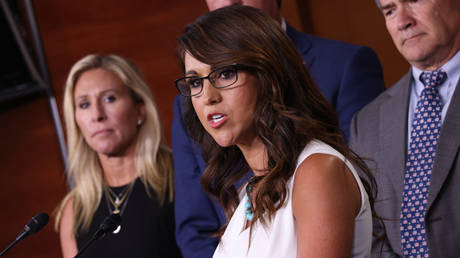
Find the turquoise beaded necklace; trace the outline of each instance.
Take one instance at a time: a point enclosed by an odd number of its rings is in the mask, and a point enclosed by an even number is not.
[[[248,180],[248,182],[246,186],[246,195],[244,196],[245,206],[245,214],[246,218],[248,221],[252,221],[254,217],[254,212],[253,214],[254,209],[252,206],[252,194],[255,184],[261,180],[262,178],[262,176],[254,176]]]

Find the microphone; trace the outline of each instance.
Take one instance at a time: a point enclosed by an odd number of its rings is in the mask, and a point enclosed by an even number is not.
[[[74,258],[80,257],[87,248],[95,241],[105,236],[107,233],[115,231],[117,228],[121,223],[121,217],[118,213],[116,214],[114,213],[109,216],[105,218],[101,225],[100,224],[99,228],[90,240],[83,247],[77,254]]]
[[[3,256],[6,252],[23,239],[29,235],[33,234],[39,231],[48,223],[49,219],[49,218],[48,214],[44,213],[39,213],[39,214],[32,218],[27,225],[25,225],[24,229],[9,246],[0,253],[0,256]]]

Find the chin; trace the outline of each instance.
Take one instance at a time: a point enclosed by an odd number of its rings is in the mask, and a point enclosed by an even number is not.
[[[98,153],[98,155],[102,155],[111,157],[115,156],[119,156],[120,152],[121,152],[119,147],[118,149],[116,146],[99,146],[95,148],[94,147],[94,151]]]
[[[232,139],[227,138],[223,137],[213,137],[213,138],[220,147],[229,147],[235,145],[235,144]]]
[[[99,155],[103,155],[109,157],[113,157],[122,156],[135,149],[135,142],[133,141],[128,142],[130,143],[126,143],[126,141],[116,140],[106,140],[104,141],[97,141],[93,142],[89,145],[91,149],[97,153]]]
[[[101,151],[97,151],[98,155],[103,155],[109,157],[114,157],[119,156],[119,152],[114,150],[99,150]]]
[[[226,148],[224,147],[229,147],[233,145],[234,145],[234,144],[227,142],[221,141],[217,141],[216,139],[216,143],[221,147]]]
[[[434,52],[432,48],[426,47],[421,47],[417,48],[407,49],[404,55],[407,60],[411,63],[424,63],[428,61]]]

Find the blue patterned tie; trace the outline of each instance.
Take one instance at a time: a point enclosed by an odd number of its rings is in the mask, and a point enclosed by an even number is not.
[[[419,78],[425,86],[419,98],[414,114],[407,157],[405,174],[404,175],[404,185],[400,218],[401,242],[404,257],[429,257],[429,254],[424,221],[428,194],[430,185],[431,174],[435,156],[436,147],[441,127],[441,116],[442,104],[437,87],[443,83],[447,77],[445,70],[438,70],[431,72],[423,72]]]

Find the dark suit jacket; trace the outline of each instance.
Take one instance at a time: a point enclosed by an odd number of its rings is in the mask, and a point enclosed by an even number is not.
[[[371,49],[317,37],[299,32],[288,26],[287,33],[293,41],[322,92],[330,103],[334,105],[339,116],[341,128],[348,134],[348,129],[351,118],[355,112],[373,99],[384,90],[381,67],[377,57]],[[184,257],[188,258],[195,257],[211,257],[217,244],[217,240],[209,236],[211,232],[216,231],[225,221],[221,207],[207,197],[203,191],[200,182],[200,177],[205,168],[205,164],[201,156],[201,151],[187,135],[182,119],[182,96],[177,96],[174,103],[174,117],[172,127],[172,142],[175,170],[175,201],[176,239]]]
[[[360,156],[371,158],[375,162],[369,162],[370,167],[374,169],[375,176],[378,186],[378,193],[375,208],[379,216],[383,217],[384,228],[379,220],[374,220],[374,230],[377,235],[386,234],[386,241],[373,241],[373,256],[378,257],[395,257],[402,256],[399,219],[404,179],[405,164],[407,149],[407,137],[408,109],[412,76],[410,71],[401,80],[356,114],[352,121],[350,131],[350,145]],[[460,132],[460,85],[457,85],[443,123],[436,151],[436,157],[433,167],[425,220],[429,248],[431,257],[460,257],[460,158],[459,154]]]

